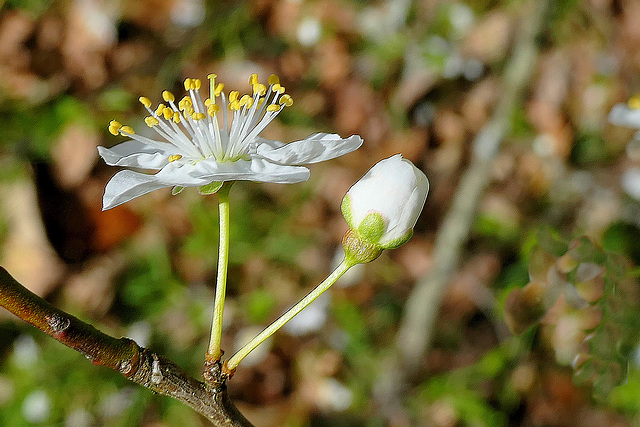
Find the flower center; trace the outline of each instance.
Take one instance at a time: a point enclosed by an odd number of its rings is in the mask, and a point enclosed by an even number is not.
[[[138,99],[149,113],[144,122],[161,136],[163,140],[156,140],[136,134],[131,126],[125,126],[114,120],[109,123],[109,132],[115,135],[120,134],[161,150],[167,154],[169,162],[181,161],[195,163],[202,160],[212,158],[218,162],[232,162],[242,159],[249,159],[257,137],[284,107],[292,105],[293,101],[274,74],[269,77],[267,86],[259,82],[257,74],[252,74],[249,80],[253,93],[241,95],[238,91],[230,91],[227,97],[223,91],[224,84],[215,82],[216,74],[207,75],[209,82],[209,98],[203,100],[200,95],[201,80],[188,78],[183,82],[187,94],[176,104],[175,96],[169,91],[163,91],[162,96],[167,105],[161,103],[153,110],[151,101],[144,96]]]

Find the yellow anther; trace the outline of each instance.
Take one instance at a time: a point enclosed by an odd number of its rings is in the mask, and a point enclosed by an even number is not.
[[[215,88],[214,92],[214,96],[220,96],[220,94],[222,91],[224,87],[224,84],[222,83],[218,83]]]
[[[180,123],[180,113],[176,111],[174,111],[173,115],[173,119],[174,123]]]
[[[253,84],[253,94],[256,95],[261,96],[265,95],[266,91],[266,87],[265,85],[260,83],[255,83],[257,84]]]
[[[235,101],[237,100],[239,96],[239,92],[235,90],[229,93],[229,101],[230,103]]]
[[[195,110],[190,106],[186,108],[185,107],[184,114],[189,116],[193,116]]]
[[[163,111],[163,115],[165,120],[169,120],[173,118],[174,112],[171,108],[165,108]]]
[[[199,90],[201,87],[201,80],[199,79],[192,79],[192,89],[197,90]]]
[[[277,83],[272,86],[272,90],[275,92],[281,93],[281,94],[285,92],[285,88],[278,83]]]
[[[268,79],[268,84],[270,85],[279,84],[279,77],[274,74],[271,74]]]
[[[135,134],[135,133],[132,127],[128,126],[122,126],[119,130],[122,135],[127,136],[123,134],[125,133],[128,134]]]
[[[250,85],[254,85],[259,83],[258,80],[258,75],[256,73],[252,73],[249,79],[249,83]]]
[[[246,94],[242,96],[239,101],[241,106],[242,106],[246,105],[249,101],[249,100],[253,99],[248,95]]]
[[[184,81],[184,87],[187,91],[191,89],[192,83],[192,79],[190,78],[186,78]]]
[[[117,136],[122,125],[121,123],[115,120],[112,120],[109,124],[109,125],[108,129],[110,133]]]
[[[169,156],[168,160],[169,162],[173,162],[182,158],[182,155],[178,154],[174,154],[170,156]]]
[[[220,107],[216,104],[212,104],[208,107],[207,111],[209,115],[214,116],[220,109]]]
[[[156,115],[161,115],[166,107],[163,103],[159,104],[155,111]]]
[[[191,97],[185,96],[180,101],[178,105],[180,110],[185,110],[191,107],[192,107],[192,102],[190,98]]]
[[[284,105],[288,107],[292,105],[293,104],[293,100],[291,96],[287,94],[285,94],[280,97],[279,102],[282,105]]]
[[[145,106],[145,107],[149,108],[151,105],[152,104],[150,100],[146,97],[139,97],[139,102]]]
[[[166,90],[162,92],[162,96],[165,102],[171,102],[175,101],[175,96],[170,92]]]
[[[149,116],[144,119],[144,120],[147,125],[147,126],[152,127],[156,126],[159,124],[159,120],[152,116]]]
[[[204,100],[204,105],[208,107],[210,104],[211,106],[211,100],[212,99],[208,98]]]
[[[627,104],[629,108],[634,109],[640,109],[640,95],[634,95],[628,100]]]
[[[259,107],[265,102],[265,98],[259,98],[258,101],[258,107]]]
[[[204,119],[207,116],[203,113],[198,113],[194,112],[192,115],[192,118],[197,121],[200,120]]]
[[[271,104],[267,107],[267,111],[269,112],[273,112],[281,110],[280,109],[280,105],[275,104]]]
[[[239,101],[236,100],[229,103],[229,109],[235,111],[240,109],[240,105]]]

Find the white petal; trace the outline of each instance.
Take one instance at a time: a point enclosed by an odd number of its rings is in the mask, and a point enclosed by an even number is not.
[[[198,162],[190,172],[192,176],[212,181],[248,180],[253,181],[281,183],[294,183],[308,180],[309,176],[309,169],[299,166],[291,166],[274,164],[264,159],[257,158],[253,158],[249,161],[245,160],[240,160],[233,162],[218,163],[209,159]]]
[[[132,140],[117,145],[111,148],[107,148],[99,146],[98,151],[100,155],[108,165],[115,166],[124,166],[148,169],[160,169],[168,163],[168,157],[173,153],[165,152],[159,149]]]
[[[609,114],[609,120],[612,124],[629,127],[636,128],[640,128],[640,109],[633,109],[629,108],[626,104],[620,103],[615,105],[612,109]]]
[[[203,185],[210,183],[213,179],[208,179],[200,174],[194,172],[196,169],[198,164],[202,163],[206,160],[203,160],[194,165],[189,162],[182,162],[178,161],[169,163],[157,173],[154,175],[157,181],[166,186],[172,186],[191,187]]]
[[[147,193],[168,186],[159,182],[155,176],[139,173],[128,170],[124,170],[115,174],[107,184],[105,188],[105,192],[103,198],[103,210],[107,210]]]
[[[345,139],[336,134],[317,133],[303,140],[292,142],[274,150],[271,146],[265,144],[257,146],[257,154],[275,163],[283,165],[294,165],[314,163],[331,159],[346,154],[359,148],[362,144],[362,138],[356,135],[353,135]]]
[[[255,138],[254,143],[257,146],[255,147],[265,144],[272,149],[276,149],[281,147],[285,145],[285,143],[275,140],[270,140],[259,136]]]

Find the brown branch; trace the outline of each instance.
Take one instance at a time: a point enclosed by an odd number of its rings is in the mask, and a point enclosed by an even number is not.
[[[206,368],[207,385],[195,379],[170,360],[136,344],[133,340],[126,338],[117,339],[98,330],[92,326],[53,306],[27,289],[14,279],[4,268],[0,267],[0,305],[53,338],[71,348],[82,353],[96,365],[103,365],[119,372],[130,380],[157,393],[175,398],[204,416],[216,426],[251,426],[250,422],[239,412],[229,398],[225,383],[227,378],[223,373],[219,364],[208,364]]]

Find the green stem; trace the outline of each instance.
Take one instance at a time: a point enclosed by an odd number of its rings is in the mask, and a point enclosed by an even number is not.
[[[240,362],[244,358],[259,345],[263,342],[297,314],[310,304],[329,288],[350,268],[355,264],[353,261],[345,259],[327,278],[301,300],[284,314],[265,329],[237,352],[227,361],[226,366],[228,371],[233,372]]]
[[[232,183],[226,181],[218,192],[219,202],[219,221],[220,225],[217,278],[211,334],[209,346],[206,356],[208,360],[219,360],[222,355],[221,344],[222,327],[223,313],[226,290],[228,260],[229,246],[229,193]]]

